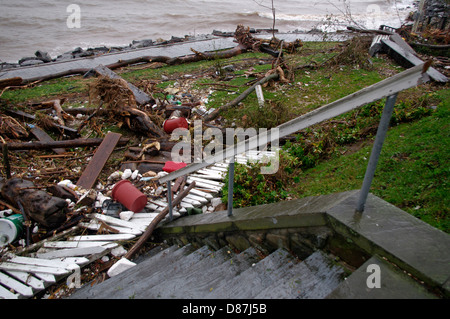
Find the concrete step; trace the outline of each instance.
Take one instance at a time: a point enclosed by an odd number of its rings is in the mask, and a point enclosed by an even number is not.
[[[263,290],[254,297],[257,299],[323,299],[339,285],[342,281],[345,273],[342,267],[336,265],[326,256],[321,251],[317,251],[302,262],[296,264],[292,264],[284,276],[277,282]]]
[[[408,275],[401,270],[385,260],[375,255],[368,260],[360,267],[356,270],[344,281],[325,298],[330,299],[436,299],[437,297],[428,291],[425,286]],[[379,286],[376,280],[371,276],[375,276],[378,271],[379,279]]]
[[[165,265],[174,264],[179,260],[193,252],[195,250],[191,245],[187,245],[180,248],[178,246],[174,245],[160,252],[154,256],[143,261],[126,271],[99,284],[91,286],[87,284],[70,296],[71,299],[102,298],[109,298],[113,299],[118,298],[127,298],[133,295],[132,289],[144,278],[158,272],[164,270]],[[123,297],[126,293],[131,293],[127,296]]]
[[[261,259],[254,248],[251,247],[246,250],[234,256],[230,259],[215,267],[210,269],[202,274],[201,278],[188,278],[185,283],[188,288],[182,295],[178,293],[177,297],[184,298],[191,298],[202,299],[213,298],[211,294],[214,291],[225,285],[232,280],[248,269],[254,264],[260,261]]]
[[[131,285],[123,289],[118,293],[114,294],[114,298],[132,298],[136,299],[157,297],[159,296],[152,296],[153,287],[155,287],[159,285],[164,286],[166,281],[167,281],[174,277],[188,272],[203,259],[214,253],[206,246],[203,247],[198,249],[187,254],[181,258],[173,261],[167,261],[161,264],[157,267],[136,269],[133,266],[134,273],[128,273],[128,276],[133,276],[138,279]],[[182,250],[185,246],[179,249]]]
[[[181,271],[184,267],[177,267],[169,278],[168,278],[162,283],[142,292],[138,295],[144,298],[187,298],[186,294],[192,294],[191,290],[197,288],[199,281],[203,281],[204,274],[220,265],[224,263],[228,263],[234,254],[230,250],[227,246],[217,251],[208,253],[207,256],[183,271]],[[185,263],[185,260],[181,260],[180,263]]]
[[[196,249],[190,244],[180,248],[176,246],[169,247],[161,251],[157,248],[149,252],[147,258],[142,260],[134,267],[97,285],[91,287],[87,285],[71,295],[70,299],[99,298],[114,299],[143,298],[148,299],[169,298],[192,299],[249,299],[253,298],[262,299],[324,298],[338,286],[342,280],[344,272],[342,268],[332,263],[327,256],[320,252],[316,252],[302,262],[284,249],[279,249],[264,258],[252,247],[236,255],[228,246],[215,252],[206,246]]]
[[[226,299],[227,298],[240,299],[246,299],[253,298],[264,289],[276,282],[285,275],[292,263],[296,262],[294,257],[285,250],[283,249],[278,249],[271,254],[249,268],[228,282],[212,291],[208,296],[208,298]]]

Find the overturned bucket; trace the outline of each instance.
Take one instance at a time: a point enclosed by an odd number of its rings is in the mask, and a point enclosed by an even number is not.
[[[0,219],[0,247],[8,244],[13,242],[22,234],[24,226],[23,225],[24,221],[24,217],[19,214],[15,214],[8,217]]]
[[[177,118],[172,118],[165,121],[163,125],[164,131],[169,134],[172,133],[175,129],[179,128],[184,129],[188,129],[189,127],[189,125],[185,117],[179,117]]]
[[[142,211],[145,207],[147,203],[147,196],[137,189],[130,181],[126,180],[122,180],[115,184],[112,190],[112,199],[119,202],[124,205],[127,209],[136,213]]]

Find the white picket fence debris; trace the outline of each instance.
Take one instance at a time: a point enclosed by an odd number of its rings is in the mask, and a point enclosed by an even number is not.
[[[109,253],[114,249],[123,248],[120,242],[131,240],[142,234],[155,217],[168,205],[167,199],[150,200],[146,206],[147,210],[152,212],[134,214],[129,220],[123,220],[119,218],[100,214],[92,214],[90,222],[80,222],[77,226],[98,232],[103,222],[118,232],[117,234],[109,234],[66,236],[65,240],[51,241],[45,241],[37,252],[33,253],[33,257],[9,256],[0,262],[0,299],[24,299],[33,297],[39,292],[66,278],[68,286],[78,287],[80,283],[81,268]],[[196,181],[196,188],[192,189],[180,204],[181,209],[173,208],[173,218],[178,216],[189,208],[197,207],[209,212],[215,209],[221,198],[217,196],[222,189],[228,169],[228,162],[222,162],[202,169],[188,176],[187,184]],[[244,164],[251,160],[259,160],[266,156],[272,156],[271,152],[250,152],[235,157],[236,162]]]

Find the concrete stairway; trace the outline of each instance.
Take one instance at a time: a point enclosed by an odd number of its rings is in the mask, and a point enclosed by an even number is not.
[[[152,256],[146,258],[134,267],[97,285],[92,286],[87,285],[75,292],[70,298],[74,299],[97,298],[122,299],[134,298],[227,299],[225,298],[240,299],[255,298],[259,299],[290,298],[324,298],[336,288],[343,281],[344,271],[341,267],[331,262],[327,256],[318,251],[301,261],[283,249],[279,249],[267,256],[261,257],[254,248],[250,248],[240,253],[235,253],[227,246],[215,252],[206,246],[196,249],[190,244],[180,248],[176,246],[172,246],[156,253],[152,252]]]

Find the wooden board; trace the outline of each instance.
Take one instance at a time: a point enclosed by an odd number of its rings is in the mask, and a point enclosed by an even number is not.
[[[82,174],[77,183],[77,185],[85,189],[91,189],[94,185],[101,171],[121,138],[121,134],[109,132],[104,139],[100,145],[97,149],[93,157]]]
[[[6,109],[5,112],[10,115],[17,118],[21,119],[25,121],[35,121],[36,117],[35,116],[19,110]],[[62,130],[64,133],[72,138],[76,138],[80,136],[80,135],[76,129],[70,128],[69,127],[56,124],[54,124],[54,127],[59,130]]]
[[[49,259],[59,258],[63,257],[86,256],[97,255],[101,255],[106,254],[107,250],[104,246],[93,246],[93,247],[71,248],[66,249],[62,249],[50,252],[44,253],[38,253],[37,256],[38,258]]]
[[[143,232],[145,231],[145,227],[139,226],[135,224],[128,221],[123,220],[109,216],[100,214],[94,214],[95,218],[113,226],[119,226],[138,230]]]
[[[32,288],[11,277],[4,273],[0,273],[0,283],[5,286],[12,289],[16,292],[26,297],[30,297],[34,294]]]
[[[106,235],[89,235],[77,236],[69,237],[68,240],[71,241],[113,241],[118,240],[116,241],[126,240],[130,240],[136,237],[135,235],[129,234],[110,234]]]
[[[38,127],[33,125],[30,125],[30,131],[39,141],[44,142],[53,142],[54,140],[44,131]],[[57,154],[63,154],[66,152],[64,148],[53,148],[52,150]]]
[[[380,40],[388,49],[389,54],[394,56],[394,58],[402,59],[406,63],[410,65],[416,66],[420,65],[424,62],[415,55],[404,49],[403,47],[392,41],[387,39]],[[435,69],[431,67],[427,70],[427,74],[434,80],[440,82],[444,82],[442,83],[448,82],[448,78],[444,75]]]

